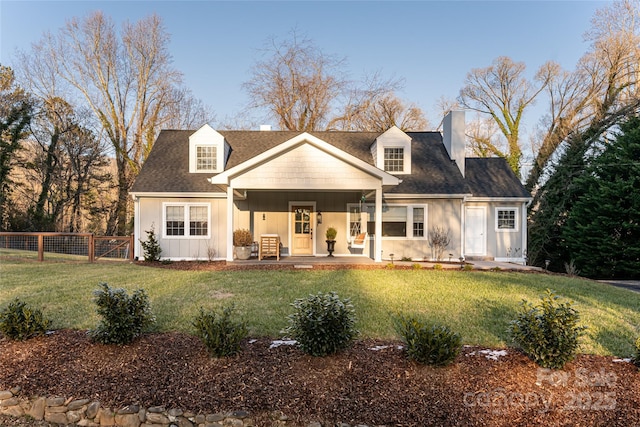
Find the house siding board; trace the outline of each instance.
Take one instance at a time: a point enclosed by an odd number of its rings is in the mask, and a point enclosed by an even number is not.
[[[225,201],[220,199],[194,198],[172,198],[168,199],[154,198],[140,198],[140,229],[142,234],[141,239],[146,240],[145,230],[150,230],[153,224],[157,238],[162,249],[161,257],[173,259],[209,259],[209,250],[212,250],[215,258],[223,258],[226,253],[226,242],[224,238],[226,234],[226,214]],[[163,238],[163,203],[203,203],[210,204],[210,213],[209,224],[211,236],[209,239],[203,238]],[[143,256],[142,252],[139,256]]]
[[[506,258],[510,248],[512,257],[516,257],[514,254],[515,249],[519,249],[518,257],[522,257],[522,243],[523,239],[522,230],[522,221],[528,220],[521,217],[521,213],[522,203],[494,202],[489,202],[485,203],[467,203],[466,206],[473,207],[485,207],[486,213],[486,256],[492,258]],[[516,231],[504,232],[495,231],[496,221],[496,208],[512,208],[516,209],[517,215],[518,228]]]
[[[323,151],[308,144],[302,144],[283,154],[233,179],[231,183],[234,188],[271,189],[275,188],[284,189],[298,189],[303,188],[308,190],[339,189],[360,189],[375,188],[379,183],[379,179],[372,176]]]

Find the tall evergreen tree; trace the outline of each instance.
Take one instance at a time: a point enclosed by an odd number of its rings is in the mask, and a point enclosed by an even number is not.
[[[640,277],[640,118],[636,116],[621,124],[621,129],[614,140],[605,146],[600,154],[595,156],[586,169],[585,173],[575,180],[577,193],[582,194],[568,214],[566,224],[561,233],[569,255],[584,276],[598,278],[621,277],[623,278]]]

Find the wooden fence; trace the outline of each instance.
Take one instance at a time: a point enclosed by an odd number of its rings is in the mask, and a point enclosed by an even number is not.
[[[132,261],[134,257],[134,236],[96,236],[91,233],[72,233],[38,232],[23,233],[19,232],[0,232],[0,248],[32,252],[37,251],[39,261],[43,261],[45,253],[51,253],[81,256],[86,256],[89,262],[93,262],[100,258],[119,259]]]

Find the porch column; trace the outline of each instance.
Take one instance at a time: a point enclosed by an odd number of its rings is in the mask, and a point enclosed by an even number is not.
[[[226,260],[231,262],[234,260],[233,239],[234,220],[233,217],[233,204],[234,196],[233,187],[229,184],[227,188],[227,202],[226,206],[227,210],[226,214],[227,218],[226,251]]]
[[[375,246],[374,262],[382,262],[382,188],[381,186],[375,190]]]
[[[527,211],[528,203],[526,202],[522,202],[521,216],[522,248],[521,254],[524,264],[526,265],[525,255],[528,254],[527,246],[528,244],[528,233],[527,229],[528,225],[527,216]]]
[[[142,257],[142,250],[140,241],[141,237],[140,210],[140,199],[137,195],[134,198],[134,243],[130,249],[135,257],[138,256],[140,260]],[[159,228],[158,232],[161,237],[162,230],[165,224],[161,224]]]

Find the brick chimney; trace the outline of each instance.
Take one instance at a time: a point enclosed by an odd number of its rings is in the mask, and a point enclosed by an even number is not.
[[[462,174],[463,178],[465,175],[465,111],[451,111],[444,117],[443,126],[443,143],[451,160],[455,161]]]

